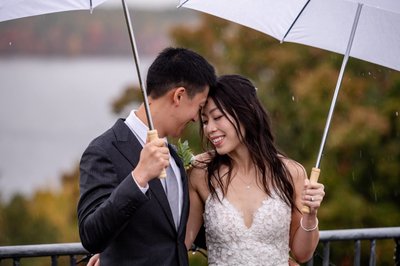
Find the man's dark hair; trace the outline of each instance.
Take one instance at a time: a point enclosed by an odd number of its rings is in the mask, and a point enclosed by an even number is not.
[[[147,94],[154,98],[158,98],[164,95],[171,89],[178,87],[185,87],[190,98],[192,98],[198,93],[204,91],[206,85],[210,87],[216,83],[216,76],[214,67],[209,63],[200,55],[190,50],[183,48],[174,48],[170,47],[163,50],[157,57],[148,70],[146,86],[147,86]]]

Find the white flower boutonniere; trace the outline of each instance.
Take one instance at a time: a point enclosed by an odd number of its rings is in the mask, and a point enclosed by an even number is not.
[[[191,166],[194,159],[194,156],[189,146],[189,144],[187,140],[186,139],[183,143],[180,138],[179,140],[178,138],[177,147],[177,153],[178,155],[181,159],[183,163],[185,170],[188,170]]]

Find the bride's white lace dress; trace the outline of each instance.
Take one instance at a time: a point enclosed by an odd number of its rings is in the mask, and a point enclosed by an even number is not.
[[[204,221],[206,232],[206,238],[208,254],[208,261],[209,265],[218,266],[234,266],[239,265],[254,266],[258,265],[267,266],[275,266],[288,265],[289,253],[289,231],[291,216],[291,209],[276,195],[272,198],[266,198],[262,203],[258,210],[254,213],[252,225],[248,228],[244,222],[243,215],[225,198],[220,201],[216,198],[210,195],[207,200],[205,206]],[[218,196],[222,198],[221,190],[217,190]]]

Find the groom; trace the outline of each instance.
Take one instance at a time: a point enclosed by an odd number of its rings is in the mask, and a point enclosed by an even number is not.
[[[147,90],[154,126],[158,131],[160,139],[151,141],[145,140],[148,129],[146,115],[143,103],[137,110],[133,110],[126,119],[119,119],[113,127],[92,141],[82,155],[80,166],[80,197],[78,205],[79,233],[83,245],[90,253],[100,253],[101,266],[146,265],[188,265],[187,252],[184,241],[189,208],[187,178],[181,161],[170,145],[165,145],[167,137],[178,137],[188,123],[198,119],[198,112],[205,104],[209,88],[216,80],[214,68],[202,57],[193,51],[181,48],[167,48],[159,54],[148,70],[147,81]],[[168,176],[164,179],[157,178],[165,167]]]

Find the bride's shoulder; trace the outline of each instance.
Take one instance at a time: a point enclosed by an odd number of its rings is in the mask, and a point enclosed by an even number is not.
[[[303,165],[296,161],[287,157],[281,156],[281,159],[287,169],[294,180],[294,181],[298,181],[299,179],[304,180],[306,177],[307,179],[307,173]]]

